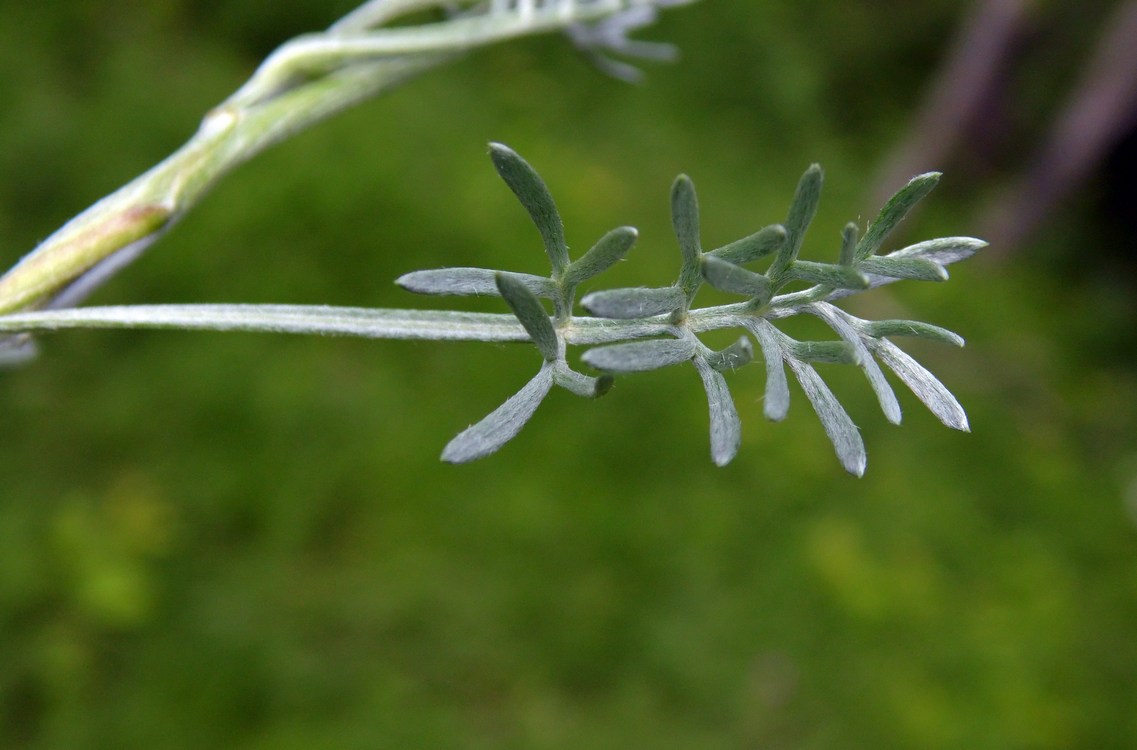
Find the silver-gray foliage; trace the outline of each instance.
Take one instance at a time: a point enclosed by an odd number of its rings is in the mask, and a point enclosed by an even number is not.
[[[687,175],[676,178],[671,195],[672,222],[680,253],[679,273],[671,286],[593,291],[579,302],[590,315],[575,315],[577,287],[622,261],[637,240],[636,229],[618,226],[577,259],[571,259],[561,216],[544,181],[524,159],[503,144],[490,144],[491,162],[534,222],[551,269],[549,276],[481,268],[448,268],[410,272],[397,280],[404,289],[426,295],[499,295],[510,311],[499,314],[290,305],[141,305],[77,308],[83,297],[161,238],[222,176],[269,145],[464,52],[512,38],[561,31],[605,70],[628,80],[639,74],[621,59],[661,60],[674,56],[671,46],[630,39],[630,33],[653,23],[660,9],[692,0],[369,0],[324,32],[296,37],[271,54],[246,84],[207,115],[197,133],[169,158],[72,219],[0,278],[0,367],[23,363],[35,355],[33,333],[72,328],[137,328],[264,331],[378,338],[533,342],[543,359],[536,376],[498,409],[454,438],[442,453],[444,461],[465,462],[491,454],[518,434],[554,385],[589,399],[608,392],[615,376],[691,363],[699,376],[708,398],[712,459],[721,466],[734,459],[741,440],[739,417],[726,378],[756,360],[766,367],[765,417],[784,420],[790,405],[789,371],[799,381],[847,471],[860,476],[866,466],[865,449],[858,430],[814,367],[818,364],[851,364],[862,369],[888,421],[900,422],[900,406],[884,372],[890,369],[946,426],[967,431],[966,414],[945,386],[890,339],[909,335],[962,346],[963,338],[940,327],[909,320],[862,321],[832,304],[843,297],[898,280],[944,281],[947,265],[971,256],[986,243],[969,237],[933,238],[881,256],[886,237],[939,181],[936,172],[918,176],[891,198],[863,234],[855,223],[845,226],[836,264],[802,260],[798,256],[820,200],[823,177],[820,167],[811,165],[799,182],[785,221],[716,248],[703,248],[696,188]],[[781,331],[774,322],[803,313],[817,317],[836,333],[831,341],[798,341]],[[698,336],[719,329],[738,329],[745,333],[727,348],[714,352]],[[703,284],[739,298],[735,303],[698,308],[693,303]],[[580,359],[599,375],[576,372],[565,357],[569,346],[589,346]],[[443,10],[443,19],[417,25],[401,23],[409,16],[429,10]]]
[[[500,295],[510,312],[499,314],[276,305],[177,305],[98,307],[16,313],[0,317],[0,333],[102,327],[254,330],[379,338],[532,342],[543,359],[535,377],[501,406],[454,438],[441,454],[444,461],[460,463],[490,455],[516,436],[554,385],[590,399],[607,393],[615,376],[688,363],[696,369],[708,398],[712,459],[721,466],[733,460],[740,446],[740,421],[726,378],[757,359],[766,369],[764,413],[772,422],[786,418],[790,403],[787,367],[815,410],[844,468],[858,477],[866,468],[866,451],[858,429],[814,366],[820,363],[851,364],[862,369],[888,421],[899,424],[902,410],[883,370],[891,370],[947,427],[968,431],[967,415],[943,383],[890,340],[907,335],[962,346],[963,338],[938,326],[911,320],[863,321],[832,303],[845,296],[901,279],[944,281],[946,265],[969,257],[986,244],[970,237],[934,238],[879,256],[886,237],[939,180],[935,173],[917,176],[888,202],[862,236],[854,223],[845,226],[837,264],[801,260],[797,257],[821,196],[822,171],[814,164],[802,176],[784,223],[767,226],[746,237],[706,251],[702,246],[698,202],[692,180],[681,175],[672,188],[673,225],[682,258],[676,283],[662,288],[637,287],[591,292],[580,303],[591,315],[574,315],[577,287],[623,259],[638,237],[630,226],[611,230],[575,261],[570,257],[561,218],[550,191],[533,167],[506,145],[489,145],[494,166],[534,221],[552,271],[547,277],[495,269],[455,268],[409,272],[396,281],[407,290],[425,295]],[[822,341],[798,341],[780,330],[774,322],[800,314],[814,315],[833,330],[835,338]],[[691,306],[703,283],[741,298],[738,302],[700,308]],[[740,329],[746,333],[728,348],[714,352],[698,335],[720,329]],[[567,360],[568,346],[589,346],[580,359],[600,375],[576,372]],[[746,266],[769,260],[764,270]]]
[[[899,424],[902,410],[881,366],[892,370],[947,427],[968,430],[965,412],[941,382],[888,339],[893,336],[915,336],[962,346],[962,338],[939,327],[912,321],[862,321],[832,304],[833,299],[899,279],[946,281],[944,265],[970,256],[985,244],[973,238],[949,238],[920,243],[883,256],[877,254],[889,233],[936,184],[940,175],[931,172],[914,178],[891,199],[861,237],[855,224],[846,225],[838,264],[798,260],[798,254],[820,199],[823,172],[815,164],[802,176],[785,224],[768,226],[747,237],[708,251],[702,250],[698,204],[692,180],[680,175],[672,189],[673,225],[683,261],[676,285],[660,288],[632,288],[593,292],[582,303],[595,316],[587,323],[625,331],[634,340],[591,348],[581,357],[586,364],[609,375],[641,372],[691,362],[702,380],[709,404],[712,458],[721,466],[735,458],[740,442],[739,418],[724,376],[753,360],[753,344],[747,335],[726,350],[713,353],[695,334],[722,328],[741,328],[755,336],[767,369],[765,411],[771,421],[786,417],[790,395],[784,367],[792,372],[821,421],[845,470],[859,477],[866,468],[866,452],[858,429],[813,365],[819,362],[854,364],[863,371],[888,421]],[[587,343],[594,339],[581,335],[583,320],[572,315],[575,286],[621,259],[635,241],[634,229],[614,229],[576,263],[569,260],[560,218],[549,190],[528,162],[502,144],[490,145],[495,166],[533,218],[551,261],[552,273],[546,278],[497,272],[497,288],[545,358],[539,374],[520,394],[454,440],[443,455],[444,460],[461,461],[486,455],[518,432],[551,386],[550,367],[571,371],[565,359],[566,343]],[[834,341],[796,341],[770,322],[801,313],[815,315],[838,336]],[[690,307],[702,283],[745,298],[741,302],[698,310]],[[398,283],[415,292],[464,292],[459,284],[427,285],[423,274],[453,275],[458,269],[405,275]],[[552,319],[540,307],[538,295],[554,300]],[[773,255],[773,260],[763,272],[744,266]],[[794,281],[813,285],[795,292],[778,294]],[[495,272],[460,269],[463,274],[487,278]],[[487,284],[470,284],[465,288],[493,294]],[[644,331],[623,327],[637,322]]]

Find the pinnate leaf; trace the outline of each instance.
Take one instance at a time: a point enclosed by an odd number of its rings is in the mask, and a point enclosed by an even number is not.
[[[842,233],[842,243],[839,255],[839,263],[843,266],[850,266],[854,264],[856,259],[856,248],[858,240],[858,226],[854,223],[850,221],[845,227]]]
[[[445,448],[441,457],[443,461],[450,463],[464,463],[484,457],[495,452],[518,433],[531,417],[552,387],[554,378],[554,364],[546,361],[536,376],[517,393],[483,419],[457,435]]]
[[[712,352],[704,356],[705,361],[713,368],[721,372],[733,371],[740,367],[744,366],[752,361],[754,352],[752,343],[748,337],[744,335],[728,347],[720,351]]]
[[[506,274],[499,273],[496,277],[498,290],[546,360],[555,361],[559,356],[559,347],[558,338],[550,318],[538,299],[524,283]]]
[[[963,338],[954,332],[941,327],[919,321],[905,320],[885,320],[883,321],[864,321],[859,325],[865,333],[876,338],[899,336],[911,336],[923,338],[962,347],[965,343]]]
[[[913,358],[887,339],[871,340],[869,346],[876,357],[897,375],[942,423],[949,427],[962,431],[970,431],[966,413],[951,392],[929,371],[917,362]]]
[[[788,413],[790,398],[788,383],[784,368],[784,355],[783,341],[786,337],[767,320],[760,318],[751,318],[745,324],[747,329],[755,336],[764,355],[766,366],[766,385],[764,401],[764,415],[771,421],[782,421]]]
[[[517,197],[529,214],[541,236],[553,270],[554,277],[560,277],[569,264],[568,252],[565,240],[562,220],[549,190],[534,168],[512,149],[500,143],[491,143],[489,147],[490,156],[497,171]]]
[[[710,420],[710,437],[712,458],[716,465],[725,466],[736,456],[741,440],[741,425],[738,413],[723,375],[700,358],[694,358],[694,364],[701,378],[707,395]]]
[[[820,420],[825,431],[834,447],[836,453],[845,470],[858,477],[863,475],[867,464],[867,457],[862,439],[858,429],[832,392],[811,365],[790,357],[787,362],[794,373]]]
[[[702,257],[700,264],[703,276],[710,285],[722,291],[768,301],[772,295],[772,284],[767,276],[749,270],[726,260],[709,254]]]
[[[701,250],[700,245],[699,210],[693,182],[685,175],[680,175],[674,182],[671,195],[671,205],[673,228],[683,255],[685,265],[692,265],[697,259]]]
[[[877,253],[888,235],[905,217],[918,202],[934,189],[942,175],[937,172],[930,172],[915,177],[889,199],[858,244],[856,254],[857,260],[863,260]]]
[[[981,239],[969,237],[946,237],[920,242],[889,254],[882,257],[889,258],[923,258],[944,265],[967,259],[989,244]]]
[[[511,277],[524,284],[528,289],[539,297],[550,298],[555,295],[555,284],[548,278],[529,274],[495,271],[490,269],[457,267],[416,271],[403,275],[396,280],[396,284],[409,291],[420,294],[465,296],[484,295],[500,296],[495,277],[499,273]]]
[[[786,240],[786,229],[781,225],[770,225],[753,234],[706,253],[735,264],[741,265],[761,259],[780,250]]]
[[[861,360],[858,351],[846,341],[798,341],[787,339],[785,349],[792,357],[807,362],[841,364],[859,364]]]
[[[676,364],[691,359],[695,353],[695,342],[685,339],[655,339],[646,341],[638,341],[594,348],[586,352],[582,357],[583,361],[599,370],[616,373],[644,372]]]
[[[862,272],[853,267],[848,266],[797,260],[791,265],[787,274],[793,279],[833,287],[839,289],[864,290],[869,287],[870,281]]]
[[[878,400],[879,405],[890,423],[899,424],[902,418],[901,408],[895,394],[882,371],[867,349],[860,332],[850,317],[838,308],[828,303],[817,303],[805,309],[818,316],[830,326],[854,352],[856,361],[864,372]]]
[[[784,227],[788,236],[783,245],[769,275],[776,276],[785,271],[796,258],[803,242],[805,234],[815,215],[820,202],[820,197],[823,181],[823,171],[819,165],[813,163],[799,181]]]
[[[636,241],[638,234],[634,227],[620,227],[609,232],[578,260],[570,264],[566,272],[564,280],[566,284],[574,286],[605,271],[624,257]]]
[[[927,258],[903,258],[884,256],[874,256],[865,259],[858,264],[858,269],[866,273],[898,279],[907,279],[929,281],[946,281],[949,276],[943,265]]]
[[[581,305],[593,315],[603,318],[625,319],[642,318],[668,313],[681,307],[685,301],[684,293],[677,287],[663,287],[661,288],[630,288],[598,291],[586,295],[581,301]]]
[[[556,369],[554,375],[555,384],[579,396],[587,398],[597,398],[606,394],[611,388],[614,383],[614,378],[607,373],[597,377],[586,376],[569,368],[562,362]]]

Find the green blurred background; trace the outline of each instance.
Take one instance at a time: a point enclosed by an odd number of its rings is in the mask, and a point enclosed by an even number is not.
[[[904,392],[905,425],[888,426],[861,376],[832,366],[823,371],[862,428],[870,459],[864,479],[845,476],[800,390],[785,424],[764,422],[760,367],[730,378],[745,426],[740,456],[724,470],[709,461],[705,401],[693,372],[678,369],[625,379],[598,403],[554,392],[519,438],[489,460],[456,468],[437,461],[445,441],[503,401],[537,368],[531,347],[191,333],[75,332],[44,338],[39,360],[0,378],[0,748],[1131,748],[1137,745],[1137,357],[1132,146],[1116,148],[1024,244],[953,267],[949,285],[898,285],[855,302],[864,315],[918,317],[961,332],[967,349],[909,345],[969,409],[973,434],[951,433]],[[484,155],[487,140],[508,142],[540,169],[558,200],[577,251],[620,223],[639,226],[642,242],[602,286],[669,283],[678,265],[666,208],[670,181],[685,170],[699,186],[706,243],[723,243],[783,217],[797,177],[814,160],[826,166],[828,185],[804,258],[833,259],[844,221],[871,217],[881,167],[906,137],[968,4],[710,0],[670,12],[644,36],[678,43],[684,56],[635,88],[598,75],[563,39],[535,39],[487,50],[300,136],[240,169],[142,260],[98,293],[93,303],[230,301],[438,307],[451,301],[413,298],[390,283],[403,272],[449,264],[543,271],[536,234]],[[326,25],[352,6],[350,0],[66,0],[6,2],[0,35],[0,258],[6,267],[70,216],[174,150],[277,42]],[[946,180],[906,230],[909,239],[975,232],[1038,147],[1117,3],[1036,3],[986,139],[968,139],[945,164]],[[500,310],[492,301],[458,302],[470,309]]]

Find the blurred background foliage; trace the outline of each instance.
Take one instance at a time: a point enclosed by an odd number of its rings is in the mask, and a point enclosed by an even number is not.
[[[862,428],[871,458],[864,480],[845,476],[799,390],[786,424],[763,422],[760,367],[730,378],[744,419],[743,450],[732,466],[716,470],[708,459],[705,403],[694,375],[682,369],[626,378],[596,404],[554,393],[518,440],[475,466],[447,467],[436,459],[445,441],[518,388],[538,364],[531,348],[187,333],[77,332],[44,338],[40,360],[0,378],[0,746],[7,748],[1131,748],[1137,745],[1137,513],[1134,137],[1118,136],[1026,241],[953,268],[949,285],[898,285],[850,302],[862,314],[919,317],[960,331],[968,348],[911,347],[968,407],[974,434],[950,433],[908,396],[903,427],[886,425],[858,373],[824,370]],[[882,167],[910,132],[970,4],[710,0],[668,13],[647,36],[677,42],[685,56],[633,88],[598,75],[562,39],[533,39],[486,51],[301,136],[241,168],[142,260],[99,293],[94,303],[232,301],[433,307],[390,283],[406,270],[472,264],[540,272],[545,263],[533,230],[484,155],[487,140],[509,143],[540,169],[557,198],[578,251],[616,224],[638,225],[643,239],[603,286],[668,283],[678,265],[666,210],[670,180],[686,170],[700,189],[707,243],[728,241],[783,217],[797,177],[814,160],[827,167],[828,186],[804,258],[834,259],[843,222],[872,216]],[[284,38],[331,23],[351,0],[189,0],[5,2],[0,42],[0,251],[7,266],[71,215],[163,157]],[[1031,3],[1000,91],[970,136],[942,160],[945,182],[907,229],[908,238],[974,233],[1030,163],[1120,2]]]

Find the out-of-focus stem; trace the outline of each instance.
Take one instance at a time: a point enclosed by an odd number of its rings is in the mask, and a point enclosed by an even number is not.
[[[568,0],[544,4],[537,8],[476,5],[445,20],[414,27],[375,30],[374,26],[413,10],[452,5],[441,0],[392,0],[367,3],[322,34],[304,35],[281,46],[234,95],[206,116],[196,134],[174,154],[125,186],[94,204],[47,238],[0,279],[0,314],[61,304],[74,305],[93,287],[138,255],[193,206],[226,173],[274,143],[428,69],[478,47],[526,35],[562,30],[576,23],[599,20],[636,5],[651,5],[657,0],[614,0],[582,4]]]

